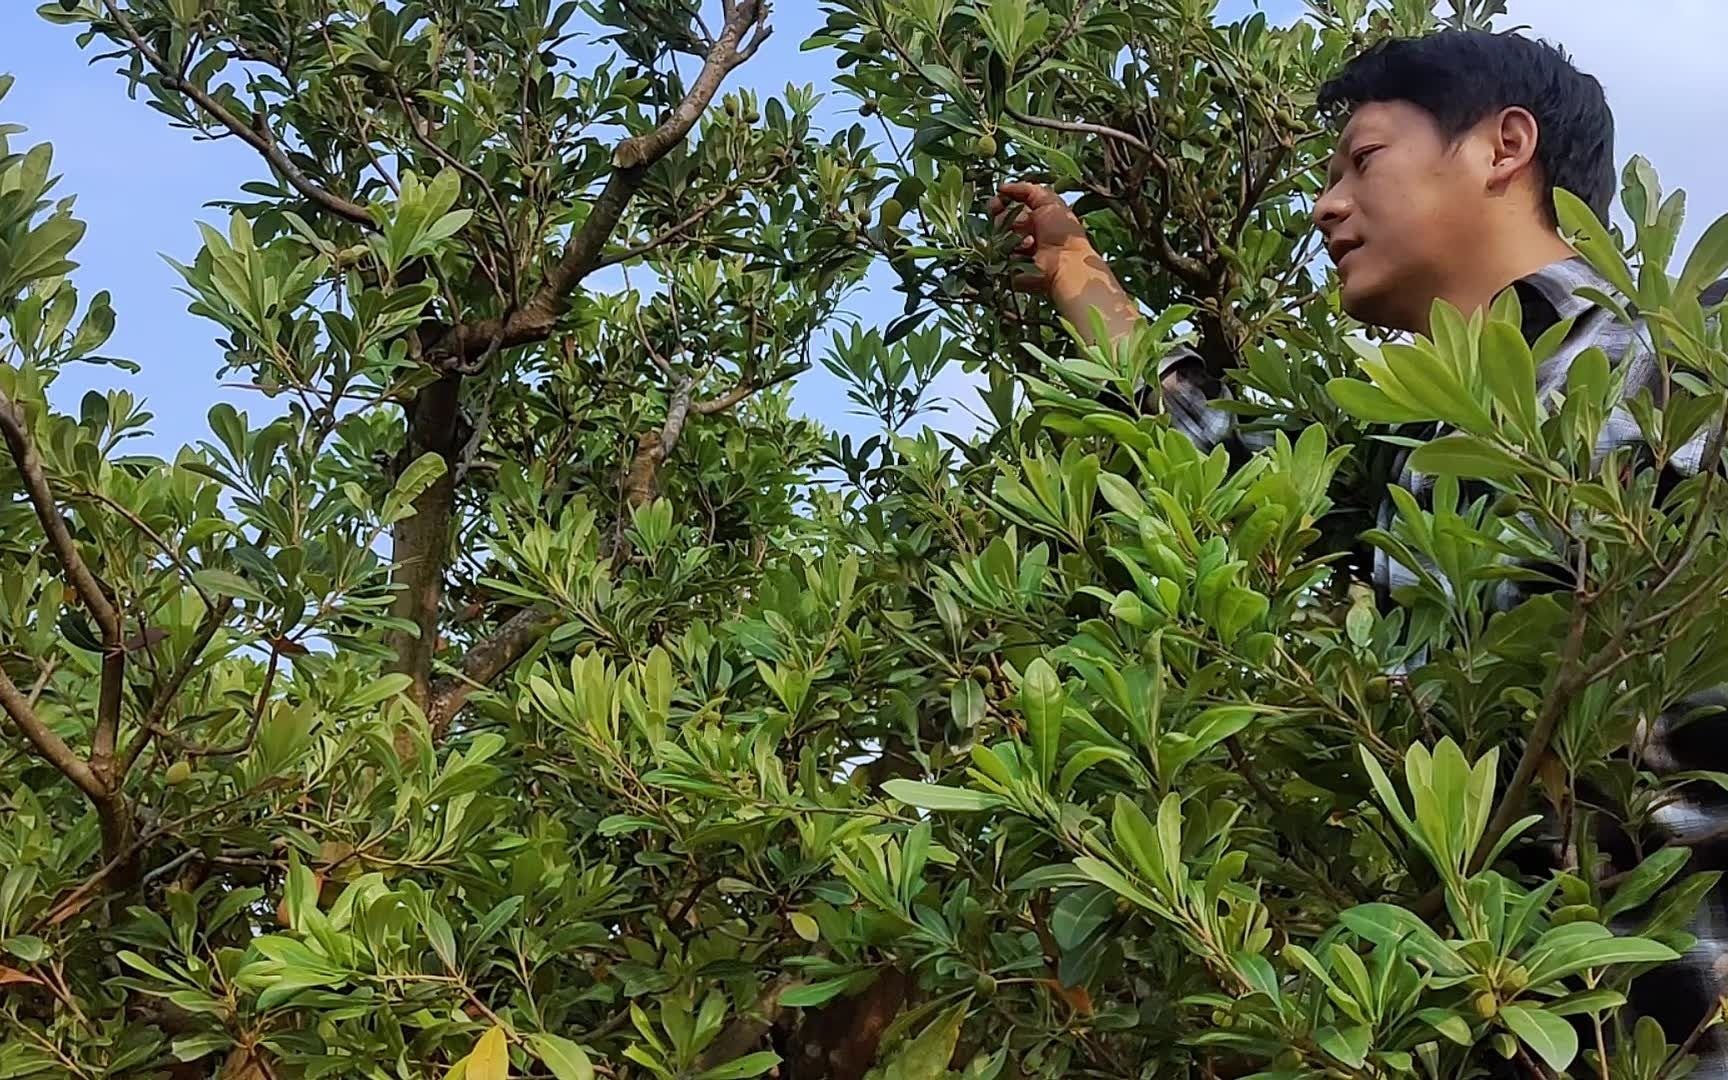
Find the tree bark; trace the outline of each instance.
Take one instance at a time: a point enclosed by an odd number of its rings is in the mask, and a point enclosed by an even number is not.
[[[416,629],[392,631],[389,642],[397,657],[389,670],[410,676],[409,697],[424,710],[430,707],[432,695],[432,665],[437,647],[445,567],[455,506],[455,461],[460,445],[457,429],[462,375],[449,372],[420,391],[410,404],[404,461],[412,462],[427,453],[439,453],[448,468],[415,502],[415,514],[394,525],[392,557],[398,591],[391,608],[391,616],[411,622]]]

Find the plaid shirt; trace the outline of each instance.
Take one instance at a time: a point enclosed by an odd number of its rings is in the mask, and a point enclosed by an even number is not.
[[[1523,332],[1530,341],[1564,319],[1576,320],[1563,346],[1536,372],[1539,398],[1563,389],[1573,361],[1590,347],[1600,347],[1612,361],[1628,367],[1623,393],[1628,400],[1646,388],[1656,393],[1662,380],[1641,321],[1629,326],[1612,313],[1576,293],[1589,287],[1611,296],[1615,290],[1580,258],[1557,262],[1516,283],[1524,314]],[[1728,989],[1728,883],[1728,879],[1702,902],[1691,930],[1698,941],[1679,961],[1636,981],[1630,994],[1632,1008],[1660,1020],[1671,1042],[1680,1043]],[[1715,718],[1728,714],[1727,686],[1668,712],[1654,725],[1641,752],[1644,766],[1659,774],[1696,770],[1728,771],[1728,745]],[[1194,352],[1169,357],[1161,378],[1164,403],[1175,426],[1204,450],[1226,442],[1252,451],[1260,441],[1251,433],[1234,431],[1232,415],[1210,404],[1224,393],[1216,380],[1205,375]],[[1655,822],[1669,840],[1698,841],[1688,871],[1728,869],[1728,794],[1715,784],[1700,781],[1683,785],[1680,796],[1655,813]],[[1719,1027],[1706,1033],[1693,1048],[1700,1062],[1690,1076],[1699,1080],[1728,1080],[1728,1039]],[[1619,408],[1605,421],[1597,455],[1642,441],[1641,431],[1627,409]],[[1382,597],[1417,580],[1411,570],[1374,551],[1373,582]],[[1672,458],[1677,473],[1690,476],[1698,471],[1708,437],[1702,433]],[[1400,460],[1397,481],[1426,505],[1433,480],[1414,473]],[[1603,844],[1611,874],[1634,866],[1628,845]],[[1392,510],[1389,499],[1380,507],[1381,527],[1389,525]],[[1520,599],[1515,589],[1499,598],[1509,607]],[[1728,293],[1728,286],[1718,285],[1711,293]],[[1698,721],[1700,709],[1715,714]]]

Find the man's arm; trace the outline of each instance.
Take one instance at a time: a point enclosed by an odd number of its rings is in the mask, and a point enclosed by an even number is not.
[[[1103,318],[1108,340],[1117,341],[1127,336],[1142,320],[1137,307],[1109,266],[1092,245],[1082,222],[1064,200],[1049,188],[1028,183],[1005,184],[989,207],[992,214],[1006,227],[1023,237],[1019,251],[1032,261],[1037,271],[1016,276],[1015,288],[1050,296],[1060,314],[1078,329],[1088,342],[1095,344],[1092,313],[1095,309]]]
[[[1062,316],[1091,344],[1097,344],[1092,313],[1102,316],[1106,340],[1119,343],[1143,322],[1137,305],[1090,241],[1082,222],[1061,197],[1047,187],[1028,183],[1005,184],[989,207],[997,220],[1023,238],[1019,252],[1033,262],[1036,271],[1015,276],[1014,286],[1020,290],[1049,296]],[[1233,415],[1213,407],[1210,401],[1228,394],[1215,378],[1208,377],[1198,355],[1187,349],[1172,353],[1159,372],[1162,408],[1170,415],[1172,426],[1206,451],[1234,436]]]

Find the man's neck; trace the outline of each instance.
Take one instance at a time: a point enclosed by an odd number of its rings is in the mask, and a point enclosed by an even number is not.
[[[1488,308],[1499,294],[1517,282],[1555,263],[1575,257],[1577,252],[1554,232],[1542,230],[1531,235],[1503,237],[1501,243],[1491,243],[1471,265],[1466,276],[1441,292],[1437,298],[1446,300],[1468,318],[1478,311]],[[1429,334],[1429,309],[1419,312],[1420,333]]]

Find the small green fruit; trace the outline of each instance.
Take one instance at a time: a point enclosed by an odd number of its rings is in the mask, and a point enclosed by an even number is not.
[[[991,133],[986,133],[977,137],[973,145],[973,152],[977,155],[983,157],[994,157],[998,151],[998,144],[996,138]]]
[[[980,972],[975,981],[974,989],[978,996],[984,998],[994,997],[998,987],[997,980],[987,973]]]
[[[1492,992],[1484,991],[1476,995],[1472,1002],[1474,1010],[1483,1019],[1491,1019],[1497,1015],[1499,1007],[1497,998]]]
[[[1365,696],[1370,703],[1378,704],[1386,702],[1390,697],[1390,687],[1389,680],[1384,676],[1377,676],[1369,681],[1365,688]]]
[[[906,212],[905,205],[895,198],[890,198],[883,203],[880,213],[880,219],[883,226],[889,229],[898,228]]]
[[[1494,503],[1493,512],[1500,517],[1511,517],[1516,515],[1520,508],[1519,500],[1513,495],[1509,493],[1502,493]]]
[[[166,771],[165,778],[168,784],[174,786],[182,785],[190,780],[192,773],[192,765],[186,760],[177,760],[170,765]]]
[[[990,679],[992,674],[989,668],[983,664],[977,664],[972,667],[970,674],[972,678],[982,681],[986,681]]]
[[[866,117],[874,115],[878,112],[879,108],[878,104],[875,99],[871,98],[861,103],[859,111],[861,115]]]
[[[862,41],[863,48],[867,51],[873,53],[880,53],[885,45],[885,38],[881,31],[871,30],[864,37]]]

